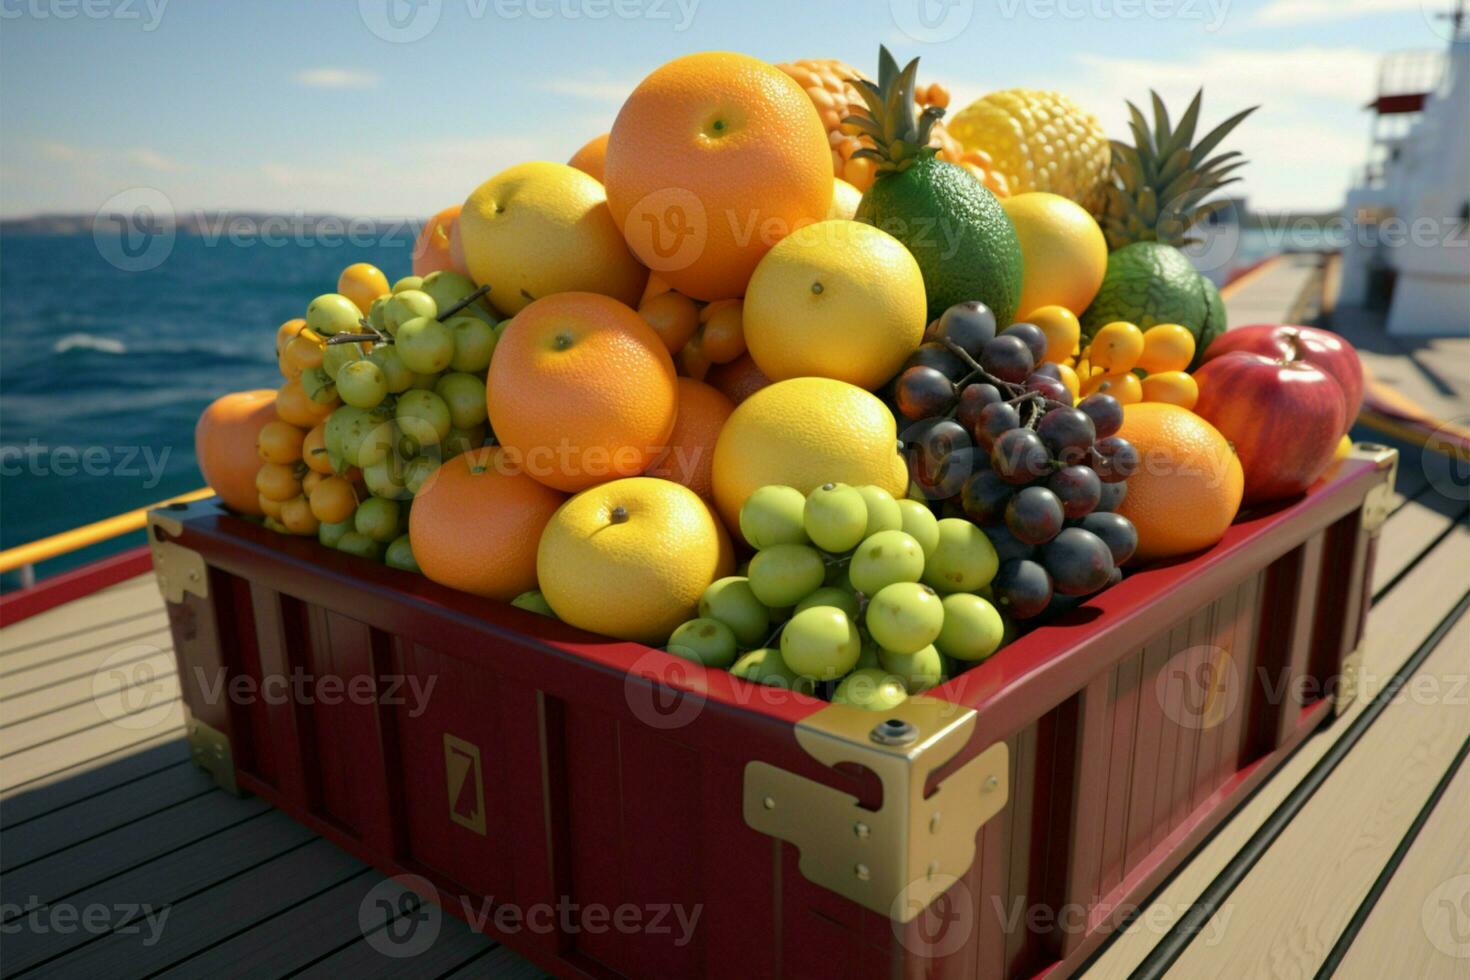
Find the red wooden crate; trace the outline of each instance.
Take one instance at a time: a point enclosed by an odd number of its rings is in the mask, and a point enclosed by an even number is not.
[[[882,716],[740,681],[636,644],[612,640],[260,528],[206,503],[154,511],[149,537],[168,605],[196,758],[226,786],[255,793],[388,874],[408,875],[442,905],[556,974],[585,976],[1016,977],[1068,974],[1286,754],[1352,696],[1374,549],[1397,459],[1392,451],[1363,446],[1301,500],[1247,516],[1216,547],[1191,559],[1141,570],[1060,621],[1031,632],[972,670]],[[686,941],[674,911],[699,918]]]

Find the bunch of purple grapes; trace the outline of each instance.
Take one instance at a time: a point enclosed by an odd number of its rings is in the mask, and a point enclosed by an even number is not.
[[[1112,396],[1095,393],[1074,405],[1055,364],[1042,361],[1048,342],[1039,327],[1022,321],[997,332],[994,315],[984,303],[968,302],[949,307],[927,330],[925,343],[913,353],[893,384],[892,395],[913,483],[946,511],[961,513],[984,530],[996,549],[1001,566],[990,586],[997,606],[1018,620],[1066,609],[1122,578],[1119,566],[1133,554],[1138,540],[1131,522],[1114,512],[1126,494],[1126,479],[1140,464],[1135,446],[1116,435],[1123,422],[1122,405]]]

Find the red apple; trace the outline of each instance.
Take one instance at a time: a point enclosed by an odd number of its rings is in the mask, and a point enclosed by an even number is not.
[[[1227,331],[1212,342],[1203,355],[1202,363],[1227,353],[1243,351],[1289,361],[1303,361],[1314,364],[1332,377],[1339,385],[1343,393],[1345,411],[1344,432],[1351,427],[1357,416],[1363,397],[1364,381],[1362,365],[1353,347],[1339,336],[1329,331],[1311,327],[1291,325],[1261,324],[1240,327]]]
[[[1240,350],[1213,357],[1193,374],[1200,393],[1193,411],[1211,423],[1233,444],[1244,471],[1244,504],[1248,505],[1301,493],[1330,465],[1346,423],[1342,389],[1330,374],[1312,363],[1297,359],[1276,359]]]

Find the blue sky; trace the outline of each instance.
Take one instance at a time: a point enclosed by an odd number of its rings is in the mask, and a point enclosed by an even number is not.
[[[370,215],[423,215],[456,201],[501,168],[524,159],[566,159],[584,140],[608,128],[625,93],[648,71],[678,54],[707,49],[739,50],[771,61],[835,56],[871,72],[880,41],[902,58],[921,56],[920,80],[942,80],[953,92],[955,109],[993,89],[1019,86],[1061,89],[1101,118],[1112,135],[1123,135],[1124,98],[1144,99],[1153,85],[1177,108],[1203,83],[1206,124],[1256,101],[1265,106],[1231,138],[1252,160],[1245,192],[1265,207],[1334,207],[1365,152],[1368,120],[1360,108],[1373,94],[1378,57],[1389,50],[1443,48],[1446,28],[1427,15],[1445,0],[1205,0],[447,0],[248,0],[0,0],[0,214],[92,210],[129,187],[156,187],[180,210],[228,207]]]

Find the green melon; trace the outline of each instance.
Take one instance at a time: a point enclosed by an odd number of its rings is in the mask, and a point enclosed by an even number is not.
[[[1176,248],[1159,242],[1147,241],[1128,245],[1110,254],[1104,280],[1095,298],[1081,318],[1082,333],[1085,343],[1102,325],[1119,320],[1133,323],[1145,330],[1159,323],[1176,323],[1184,326],[1195,335],[1199,354],[1225,327],[1225,310],[1217,289],[1208,279],[1196,271],[1187,258]]]
[[[921,270],[931,322],[955,303],[977,300],[989,305],[1001,327],[1014,321],[1023,281],[1022,254],[1014,226],[994,195],[963,168],[926,155],[900,171],[881,173],[860,201],[855,217],[893,235],[910,250]]]

